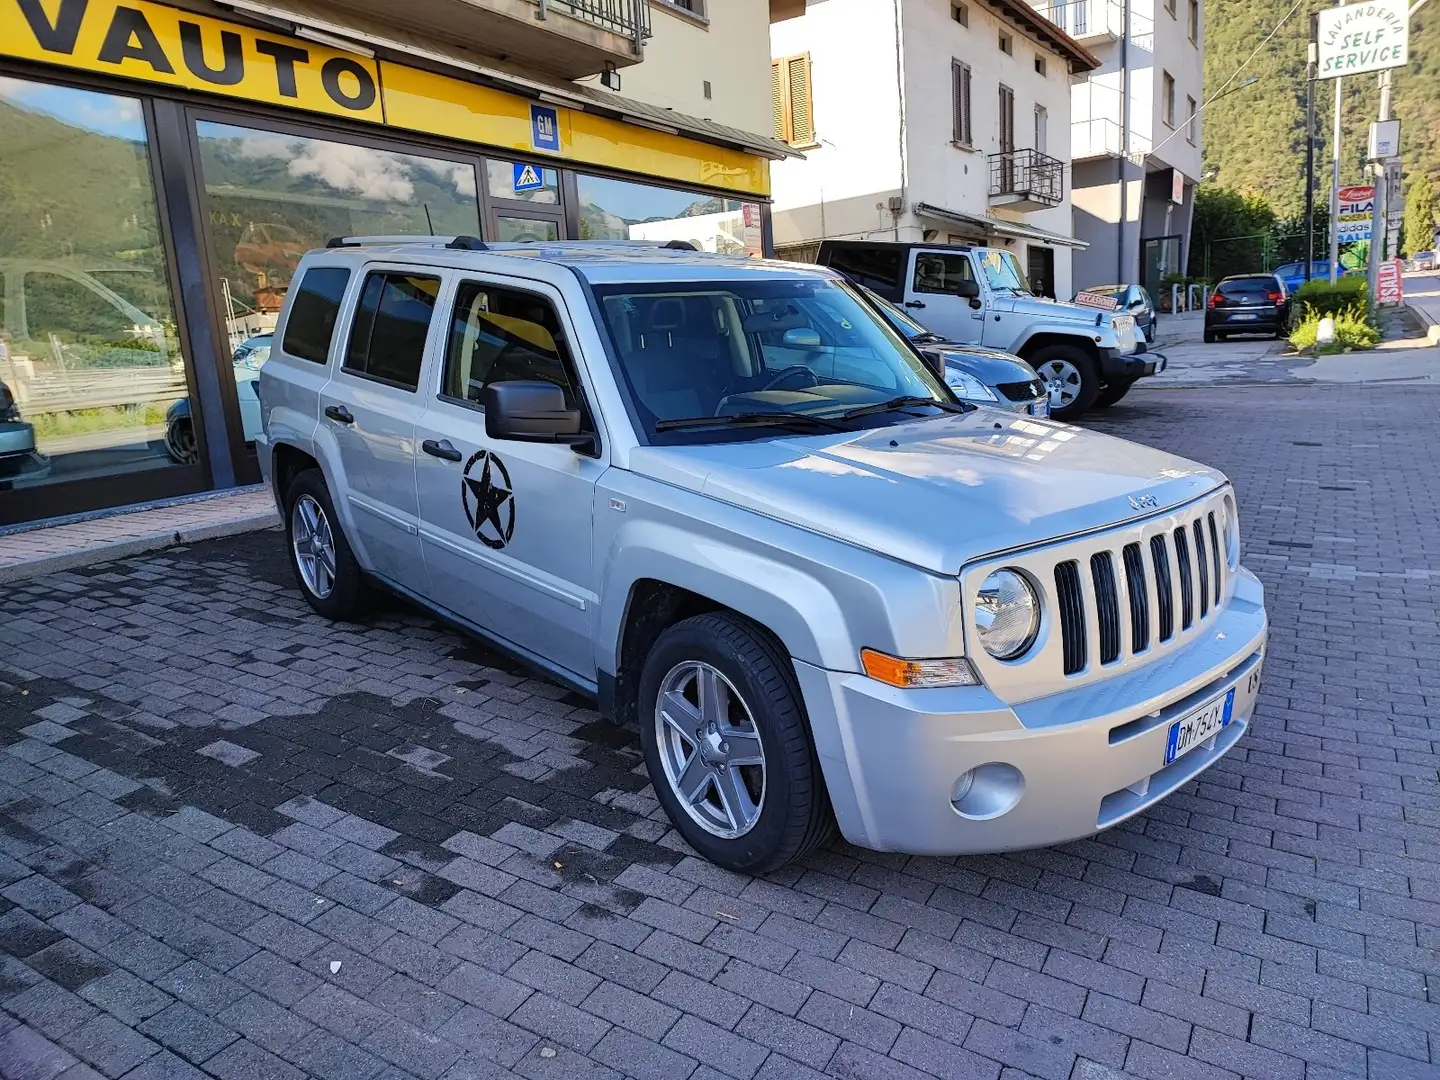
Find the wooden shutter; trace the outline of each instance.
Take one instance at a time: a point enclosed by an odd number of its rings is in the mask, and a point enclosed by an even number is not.
[[[1001,152],[1011,152],[1015,149],[1014,112],[1014,93],[1011,88],[1001,85],[999,89],[999,107],[1000,117],[999,140]]]
[[[773,138],[782,141],[789,141],[789,127],[787,120],[788,109],[782,69],[785,61],[777,60],[772,62],[771,78],[773,125]]]
[[[953,141],[966,145],[972,145],[971,105],[971,71],[970,66],[952,58],[952,81]]]
[[[814,146],[815,140],[812,106],[811,66],[809,54],[803,54],[789,58],[788,67],[789,116],[791,127],[791,143],[796,146]]]
[[[774,137],[798,147],[812,147],[817,144],[813,121],[811,67],[809,54],[800,54],[772,61],[772,112]]]

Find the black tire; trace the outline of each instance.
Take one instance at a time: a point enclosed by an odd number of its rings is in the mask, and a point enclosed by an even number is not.
[[[1079,347],[1062,344],[1052,344],[1040,348],[1026,359],[1048,385],[1051,373],[1044,369],[1047,364],[1056,361],[1068,364],[1074,368],[1079,380],[1079,385],[1071,402],[1057,408],[1052,398],[1051,417],[1060,420],[1067,420],[1079,417],[1093,406],[1101,390],[1099,371],[1095,359]]]
[[[1118,379],[1112,381],[1104,386],[1097,397],[1095,403],[1096,408],[1108,408],[1124,398],[1137,380],[1133,379]]]
[[[363,573],[343,532],[323,475],[319,469],[311,468],[296,474],[286,493],[286,541],[290,564],[300,590],[311,607],[319,614],[329,619],[341,621],[354,619],[369,609],[373,598]],[[307,582],[296,545],[297,505],[307,498],[323,516],[331,537],[330,553],[333,559],[333,575],[331,589],[323,595]]]
[[[1212,344],[1216,342],[1217,336],[1214,331],[1207,329],[1203,333],[1203,342],[1207,344]]]
[[[715,864],[738,873],[763,874],[801,857],[834,834],[833,813],[809,732],[808,722],[789,658],[764,630],[734,613],[709,613],[684,620],[663,631],[644,662],[639,685],[639,725],[644,758],[658,799],[677,830],[694,849]],[[705,663],[723,675],[748,708],[764,754],[764,788],[758,818],[749,830],[733,838],[718,837],[693,819],[673,788],[663,766],[657,717],[661,689],[668,676],[687,661]]]

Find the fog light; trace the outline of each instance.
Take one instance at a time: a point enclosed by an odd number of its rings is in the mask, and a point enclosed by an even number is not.
[[[1023,774],[1009,763],[989,762],[967,771],[958,777],[952,789],[952,805],[961,816],[973,820],[988,820],[999,817],[1014,808],[1023,794],[1024,784]]]

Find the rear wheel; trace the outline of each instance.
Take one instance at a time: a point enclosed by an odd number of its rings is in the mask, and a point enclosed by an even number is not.
[[[1045,386],[1050,398],[1051,418],[1065,420],[1075,418],[1087,411],[1095,402],[1100,392],[1099,374],[1094,359],[1082,350],[1073,346],[1059,344],[1044,346],[1028,358]]]
[[[318,613],[332,620],[352,619],[368,608],[371,598],[362,572],[340,527],[325,480],[318,469],[311,468],[300,473],[292,480],[287,493],[287,537],[292,567],[301,590],[310,606]]]
[[[1101,408],[1107,408],[1124,398],[1135,383],[1136,379],[1118,379],[1112,381],[1102,388],[1096,399],[1095,406]]]
[[[196,464],[199,460],[199,453],[192,422],[188,416],[167,423],[164,433],[164,445],[167,455],[178,464]]]
[[[800,857],[831,835],[833,817],[788,657],[759,627],[732,613],[710,613],[684,620],[662,633],[644,663],[639,691],[641,740],[648,771],[658,798],[677,830],[696,851],[718,865],[740,873],[761,874]]]

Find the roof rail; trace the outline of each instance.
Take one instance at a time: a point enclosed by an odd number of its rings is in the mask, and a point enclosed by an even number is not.
[[[431,245],[442,244],[447,248],[463,250],[488,250],[487,246],[477,237],[468,235],[449,236],[412,235],[383,235],[332,237],[326,243],[326,248],[338,248],[371,245],[397,245],[404,244]]]

